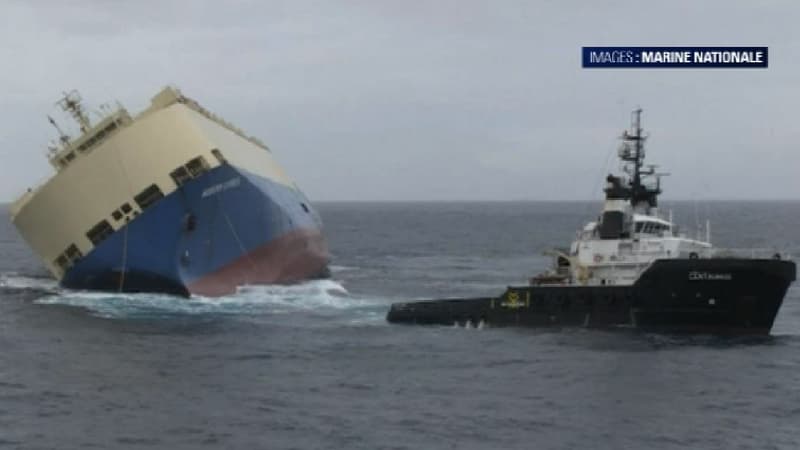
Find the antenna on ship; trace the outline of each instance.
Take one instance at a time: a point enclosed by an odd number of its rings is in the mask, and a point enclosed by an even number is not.
[[[61,107],[63,111],[69,112],[79,124],[82,132],[86,132],[91,126],[88,116],[86,115],[80,102],[81,102],[82,98],[77,90],[73,90],[68,93],[64,92],[64,97],[55,104]]]
[[[68,135],[63,131],[52,117],[48,115],[47,117],[49,121],[57,131],[59,135],[59,139],[63,146],[67,146],[69,142],[70,139]],[[51,148],[51,152],[53,150],[52,146]]]
[[[641,114],[643,110],[638,108],[632,112],[632,130],[633,134],[628,133],[627,129],[623,134],[624,147],[619,154],[622,160],[633,164],[633,170],[631,186],[635,190],[641,186],[641,169],[644,157],[643,141],[647,138],[642,135],[641,120]],[[633,149],[631,149],[630,143],[632,143]]]
[[[630,196],[631,204],[636,207],[645,203],[647,210],[657,206],[657,196],[661,193],[660,184],[660,177],[665,174],[656,173],[654,165],[648,165],[646,169],[642,169],[645,157],[644,142],[647,138],[643,133],[641,125],[642,108],[638,108],[632,112],[632,130],[623,132],[622,138],[623,142],[619,152],[620,159],[627,163],[624,169],[631,176],[630,187]],[[648,176],[655,176],[656,180],[655,186],[649,187],[642,182]]]

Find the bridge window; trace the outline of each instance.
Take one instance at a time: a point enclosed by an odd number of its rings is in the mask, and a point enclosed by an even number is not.
[[[144,210],[159,200],[164,197],[163,193],[157,185],[152,184],[133,198],[143,211]]]
[[[89,230],[86,234],[87,238],[96,246],[97,245],[104,240],[114,232],[113,228],[110,225],[107,220],[102,220]]]
[[[79,146],[78,145],[78,150],[82,152],[86,152],[92,147],[104,139],[108,134],[112,132],[117,128],[117,122],[112,122],[107,126],[93,136],[88,140]]]
[[[636,222],[635,229],[636,233],[653,234],[659,234],[665,231],[669,230],[669,225],[656,222],[650,222],[644,221],[642,222]]]

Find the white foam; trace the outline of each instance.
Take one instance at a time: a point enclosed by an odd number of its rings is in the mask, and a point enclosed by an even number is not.
[[[187,299],[167,295],[91,292],[60,289],[57,295],[49,295],[35,301],[40,304],[66,305],[86,308],[96,315],[109,318],[154,317],[205,314],[278,314],[298,311],[321,310],[340,310],[380,304],[373,301],[351,297],[345,288],[338,282],[331,280],[316,280],[294,285],[243,286],[233,295],[212,298],[199,296],[193,296]]]
[[[57,289],[58,285],[57,281],[51,278],[25,276],[12,273],[4,273],[0,275],[0,287],[3,287],[15,289],[30,289],[53,290]]]

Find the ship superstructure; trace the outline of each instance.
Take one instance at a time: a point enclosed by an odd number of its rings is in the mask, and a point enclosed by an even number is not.
[[[150,107],[133,118],[121,105],[104,110],[101,119],[92,124],[75,91],[67,93],[59,103],[79,124],[80,135],[72,139],[58,127],[60,140],[50,148],[49,160],[57,173],[42,185],[25,193],[10,208],[14,225],[55,278],[69,288],[213,295],[227,294],[244,284],[293,282],[326,274],[328,255],[320,218],[306,197],[277,164],[269,147],[213,114],[175,88],[167,87],[153,98]]]
[[[498,297],[435,300],[393,304],[387,316],[389,322],[431,324],[470,324],[546,326],[627,327],[656,331],[737,334],[762,334],[769,333],[787,290],[796,277],[796,264],[777,252],[759,255],[754,251],[738,254],[711,246],[708,224],[705,239],[691,238],[679,231],[670,218],[663,218],[658,208],[658,197],[661,192],[660,174],[651,166],[644,166],[646,137],[641,128],[641,109],[633,112],[632,129],[623,133],[619,155],[624,173],[606,177],[605,198],[600,216],[580,230],[569,249],[549,251],[554,259],[553,269],[531,278],[529,285],[509,287]]]
[[[641,128],[641,108],[633,112],[632,129],[623,133],[618,155],[623,165],[623,174],[617,176],[610,174],[606,177],[605,196],[602,212],[596,221],[589,222],[577,235],[568,252],[554,251],[557,271],[533,278],[534,282],[556,281],[582,285],[632,285],[644,269],[656,259],[709,257],[714,253],[710,242],[688,237],[685,233],[680,232],[669,217],[662,217],[658,207],[658,196],[661,192],[661,174],[657,173],[654,165],[644,167],[645,151],[644,144],[646,139]]]

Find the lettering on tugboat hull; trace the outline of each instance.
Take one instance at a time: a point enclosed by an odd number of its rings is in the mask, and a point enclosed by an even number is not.
[[[732,274],[730,273],[714,273],[708,272],[690,271],[688,274],[688,279],[691,281],[729,281],[733,279]]]

